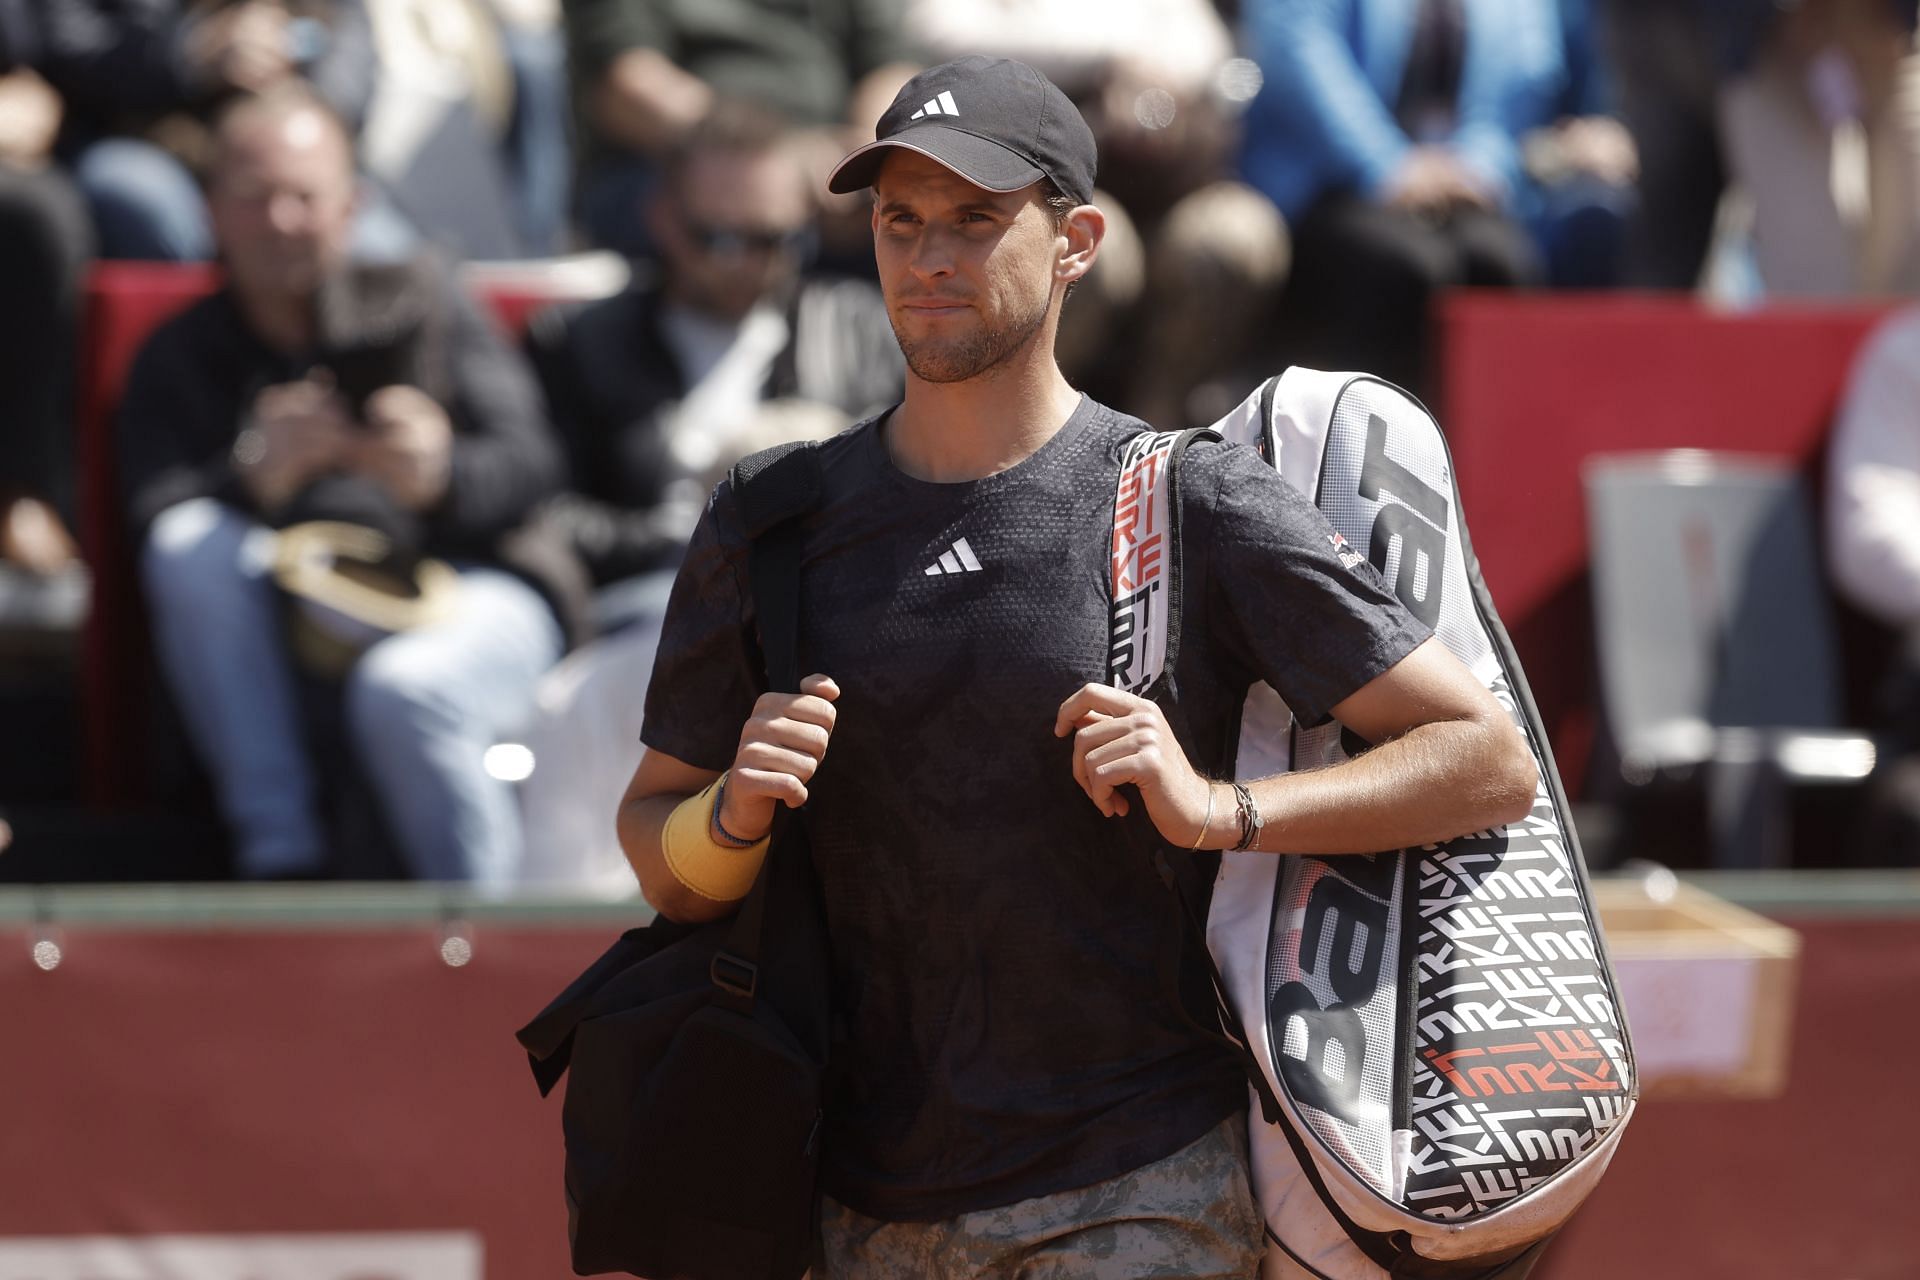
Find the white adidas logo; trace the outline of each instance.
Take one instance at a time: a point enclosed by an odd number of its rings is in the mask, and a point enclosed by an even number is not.
[[[949,550],[941,555],[938,561],[924,570],[925,576],[982,571],[982,566],[975,556],[965,537],[957,540]]]
[[[942,91],[936,98],[928,100],[921,109],[913,113],[909,118],[915,120],[930,116],[947,115],[956,117],[960,114],[950,91]]]

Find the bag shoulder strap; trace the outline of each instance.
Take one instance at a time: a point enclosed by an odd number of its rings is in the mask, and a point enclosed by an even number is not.
[[[810,442],[791,442],[752,454],[732,467],[729,479],[750,540],[748,575],[770,690],[798,692],[801,541],[800,519],[817,505],[821,487],[818,449]],[[751,889],[737,911],[726,942],[714,958],[712,969],[717,1001],[749,1015],[757,992],[772,863],[777,849],[788,842],[794,811],[777,806],[769,852]]]
[[[1166,697],[1178,653],[1182,615],[1182,575],[1180,461],[1195,440],[1225,438],[1209,428],[1175,433],[1143,432],[1125,445],[1113,512],[1109,676],[1113,684],[1158,702]],[[1331,1197],[1312,1158],[1253,1053],[1245,1026],[1232,1006],[1229,986],[1207,944],[1205,924],[1155,834],[1147,834],[1153,867],[1176,901],[1191,950],[1203,957],[1213,993],[1218,1029],[1197,1028],[1210,1038],[1226,1044],[1246,1076],[1266,1122],[1279,1127],[1307,1179],[1333,1217],[1362,1252],[1390,1275],[1405,1253],[1390,1236],[1357,1225]],[[1269,382],[1258,399],[1264,415],[1272,411],[1274,386]]]

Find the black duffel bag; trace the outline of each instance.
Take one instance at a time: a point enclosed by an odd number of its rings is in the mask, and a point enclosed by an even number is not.
[[[657,1280],[792,1280],[808,1269],[817,1217],[816,1179],[829,1029],[829,963],[824,924],[801,820],[781,808],[766,863],[741,908],[731,918],[693,926],[660,919],[625,934],[519,1034],[544,1097],[571,1070],[562,1112],[572,1264],[579,1274],[623,1271]],[[797,691],[798,536],[792,517],[812,504],[814,457],[804,446],[757,455],[734,469],[735,492],[753,538],[749,569],[771,689]]]

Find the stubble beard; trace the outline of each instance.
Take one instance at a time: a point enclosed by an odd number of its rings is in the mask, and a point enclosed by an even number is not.
[[[920,380],[931,383],[959,383],[988,373],[1030,344],[1045,323],[1049,303],[1044,298],[1033,310],[997,327],[986,327],[949,338],[908,338],[895,324],[895,336],[910,371]]]

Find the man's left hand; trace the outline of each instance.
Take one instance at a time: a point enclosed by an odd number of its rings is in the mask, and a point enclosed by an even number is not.
[[[1193,847],[1201,836],[1208,807],[1209,783],[1193,770],[1157,704],[1116,688],[1089,683],[1070,696],[1059,708],[1054,729],[1057,738],[1073,734],[1073,771],[1076,780],[1104,815],[1119,816],[1129,812],[1129,799],[1117,789],[1129,783],[1136,787],[1156,828],[1166,840],[1182,847]]]
[[[380,389],[367,398],[364,411],[369,433],[356,442],[353,468],[381,485],[402,507],[422,512],[437,505],[446,493],[450,478],[453,441],[452,425],[444,409],[423,391],[403,384]]]

